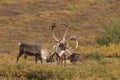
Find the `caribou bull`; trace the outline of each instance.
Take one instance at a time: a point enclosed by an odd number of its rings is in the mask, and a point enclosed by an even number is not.
[[[54,54],[52,54],[57,56],[57,63],[62,65],[63,59],[66,66],[66,52],[68,51],[67,48],[67,44],[66,46],[67,42],[67,41],[72,40],[74,39],[70,38],[69,40],[66,40],[66,37],[69,29],[69,25],[67,24],[62,24],[67,27],[67,28],[64,34],[62,39],[60,40],[57,39],[55,35],[54,30],[56,26],[56,25],[54,22],[52,25],[52,33],[53,37],[57,43],[55,43],[57,44],[53,46],[53,48]],[[77,40],[75,39],[76,40],[76,44],[78,44]],[[78,45],[75,46],[78,47]]]
[[[82,53],[76,53],[72,47],[69,47],[67,50],[67,52],[71,55],[69,56],[70,62],[75,63],[76,62],[80,62],[86,59],[86,56]],[[76,41],[77,46],[78,46],[78,42],[77,42],[76,38],[72,37],[69,39]],[[77,48],[76,46],[75,49]]]

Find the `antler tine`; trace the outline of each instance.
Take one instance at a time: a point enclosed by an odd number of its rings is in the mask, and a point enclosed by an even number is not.
[[[67,27],[67,28],[64,34],[63,38],[63,42],[67,41],[66,40],[66,38],[69,28],[68,23],[64,23],[63,25]]]
[[[62,25],[66,26],[67,27],[68,27],[68,23],[62,23]]]
[[[79,44],[78,43],[77,38],[76,41],[76,47],[75,48],[77,49]]]
[[[54,31],[55,26],[56,28],[56,23],[52,23],[51,27],[52,25],[52,31],[53,37],[58,43],[59,41],[56,37]]]
[[[52,23],[51,26],[52,26],[52,30],[56,27],[56,23]]]

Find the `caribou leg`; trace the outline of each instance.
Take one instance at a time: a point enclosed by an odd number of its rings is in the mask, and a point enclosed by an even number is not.
[[[63,57],[61,55],[60,59],[60,63],[62,67],[63,60]]]
[[[20,52],[17,57],[16,63],[17,61],[18,63],[19,58],[23,55],[23,52]]]
[[[38,56],[36,54],[35,57],[35,63],[37,63]]]
[[[41,56],[38,57],[40,60],[42,64],[42,57]]]
[[[63,55],[64,59],[64,64],[66,67],[66,55],[65,54]]]
[[[57,52],[56,54],[56,58],[58,66],[60,63],[61,58],[60,57]]]

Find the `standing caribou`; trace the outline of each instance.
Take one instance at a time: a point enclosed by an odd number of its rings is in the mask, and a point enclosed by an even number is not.
[[[26,60],[27,56],[35,56],[35,61],[37,64],[38,57],[41,61],[42,64],[42,59],[45,59],[47,63],[48,62],[51,62],[51,58],[52,60],[51,56],[51,52],[44,48],[40,45],[38,45],[30,43],[19,43],[19,53],[17,57],[17,61],[16,59],[17,63],[19,59],[24,53],[24,57]]]
[[[53,46],[54,53],[52,54],[55,55],[56,53],[57,59],[57,63],[62,65],[63,59],[66,66],[66,52],[69,52],[69,49],[66,44],[67,44],[67,41],[71,40],[76,40],[76,49],[78,46],[78,40],[77,42],[76,38],[70,37],[70,39],[68,40],[66,40],[66,37],[69,29],[69,25],[67,24],[62,24],[67,27],[67,28],[64,34],[62,39],[60,40],[57,39],[54,32],[56,32],[54,30],[56,26],[55,22],[54,24],[53,22],[51,26],[52,26],[52,33],[53,37],[57,43],[55,43],[57,44]]]

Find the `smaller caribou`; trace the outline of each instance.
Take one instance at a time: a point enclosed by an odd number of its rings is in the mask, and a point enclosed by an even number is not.
[[[87,58],[86,57],[83,53],[76,53],[72,47],[69,47],[66,51],[71,55],[69,56],[70,62],[74,63],[83,61]],[[75,41],[77,46],[74,48],[77,49],[78,47],[78,40],[77,42],[76,37],[72,36],[71,35],[70,40],[71,40]]]
[[[36,64],[39,57],[40,60],[42,64],[42,59],[45,59],[47,61],[45,62],[50,62],[52,58],[51,57],[51,52],[44,48],[40,45],[33,44],[29,43],[19,43],[19,53],[17,57],[17,61],[16,59],[17,63],[19,59],[24,53],[24,57],[25,59],[29,56],[35,56],[35,60]]]

